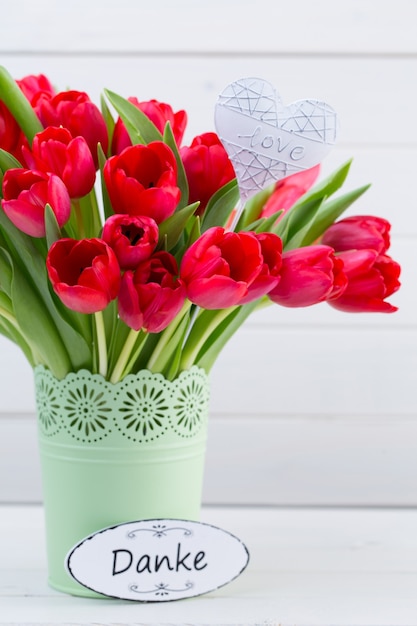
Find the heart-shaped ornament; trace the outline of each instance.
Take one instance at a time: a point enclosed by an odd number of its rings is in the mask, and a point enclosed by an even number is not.
[[[242,200],[246,200],[269,185],[292,174],[312,167],[321,162],[335,142],[337,131],[337,117],[335,111],[324,102],[310,99],[296,101],[288,106],[283,105],[273,86],[264,80],[255,78],[243,78],[228,85],[220,95],[216,104],[215,115],[216,131],[230,158],[234,167]]]

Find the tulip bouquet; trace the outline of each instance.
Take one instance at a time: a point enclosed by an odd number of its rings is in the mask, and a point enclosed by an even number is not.
[[[43,364],[58,378],[83,368],[99,373],[112,383],[144,368],[172,379],[194,363],[208,372],[225,344],[252,312],[267,305],[306,307],[323,301],[342,312],[392,312],[397,309],[385,300],[399,288],[400,266],[388,256],[390,224],[382,218],[369,216],[338,218],[365,191],[365,187],[334,196],[346,179],[351,163],[346,163],[324,181],[316,183],[320,166],[289,176],[255,195],[237,212],[239,190],[232,164],[216,133],[209,132],[195,138],[188,147],[182,144],[187,118],[185,111],[176,112],[166,103],[123,98],[109,90],[104,93],[100,110],[83,91],[56,91],[46,76],[31,76],[15,81],[4,68],[0,68],[0,168],[1,190],[0,231],[0,331],[21,348],[32,366]]]

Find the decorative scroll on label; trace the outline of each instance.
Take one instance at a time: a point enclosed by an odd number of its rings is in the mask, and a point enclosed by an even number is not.
[[[122,524],[96,532],[74,547],[67,559],[67,568],[72,577],[83,586],[98,593],[115,598],[145,602],[162,602],[197,596],[212,591],[232,581],[246,568],[250,556],[243,543],[236,537],[228,532],[204,523],[171,519],[156,519]]]
[[[215,122],[217,132],[233,164],[238,182],[241,197],[244,201],[274,182],[320,163],[335,142],[337,131],[337,119],[335,111],[324,102],[310,99],[296,101],[288,106],[284,106],[272,85],[260,79],[254,78],[244,78],[228,85],[220,95],[216,105]]]

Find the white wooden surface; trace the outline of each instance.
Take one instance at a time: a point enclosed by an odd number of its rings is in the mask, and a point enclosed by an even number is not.
[[[47,587],[42,512],[40,507],[0,507],[0,531],[3,545],[0,562],[0,626],[33,626],[37,625],[94,626],[212,625],[233,626],[417,626],[417,544],[416,540],[417,512],[409,510],[375,510],[247,508],[207,508],[203,510],[202,520],[232,531],[245,543],[250,553],[250,564],[240,577],[218,591],[194,599],[160,604],[140,604],[111,600],[95,600],[66,596]]]
[[[233,79],[254,74],[274,83],[286,102],[310,96],[326,100],[340,113],[341,139],[323,166],[323,175],[354,156],[349,189],[372,181],[373,187],[349,213],[374,213],[390,219],[393,225],[392,255],[403,264],[402,290],[391,300],[401,308],[394,316],[346,315],[323,306],[297,311],[273,308],[253,317],[224,350],[212,375],[212,408],[205,500],[212,503],[355,505],[417,505],[416,319],[416,261],[417,213],[415,183],[417,167],[417,126],[414,121],[417,86],[417,4],[412,0],[335,2],[331,0],[300,0],[296,3],[268,0],[257,5],[247,0],[212,0],[206,3],[187,0],[154,3],[126,0],[76,0],[66,2],[13,0],[3,7],[0,25],[0,61],[17,79],[29,73],[46,73],[58,87],[86,90],[97,103],[103,86],[143,100],[154,97],[189,111],[187,139],[213,128],[213,109],[218,93]],[[34,402],[30,369],[16,348],[0,338],[0,502],[31,502],[40,500],[36,439],[33,421]]]

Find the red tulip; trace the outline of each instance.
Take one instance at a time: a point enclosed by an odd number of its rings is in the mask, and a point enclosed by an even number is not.
[[[149,332],[156,333],[165,329],[181,310],[185,300],[185,289],[182,281],[177,278],[178,270],[176,260],[170,253],[161,251],[156,253],[149,259],[141,263],[135,271],[129,270],[124,273],[119,294],[119,314],[121,319],[130,327],[137,331],[141,328]]]
[[[104,225],[102,236],[103,240],[111,246],[115,253],[122,269],[135,269],[139,263],[149,258],[153,252],[158,242],[159,231],[156,223],[153,219],[146,216],[140,216],[136,217],[122,214],[115,214],[107,219]]]
[[[120,283],[120,269],[114,251],[101,239],[92,239],[76,240],[67,238],[56,241],[49,250],[46,261],[47,270],[53,289],[62,301],[70,309],[82,313],[90,314],[103,310],[118,294]]]
[[[22,148],[26,163],[30,168],[52,172],[61,178],[65,184],[71,198],[79,198],[89,193],[94,186],[96,175],[94,162],[90,151],[85,139],[81,136],[73,138],[68,130],[62,127],[48,127],[47,129],[35,135],[31,151],[27,148]]]
[[[180,191],[177,185],[177,169],[175,157],[172,151],[165,143],[157,141],[146,145],[136,145],[126,148],[119,156],[114,156],[107,160],[104,169],[104,178],[113,209],[117,213],[121,213],[138,216],[145,215],[154,219],[158,224],[174,213],[180,198]]]
[[[35,105],[38,98],[43,94],[47,96],[54,96],[56,92],[52,84],[46,76],[41,74],[42,75],[28,75],[21,79],[16,81],[21,90],[32,105],[33,106]]]
[[[18,168],[13,168],[5,172],[2,185],[3,193],[2,208],[14,225],[20,230],[33,237],[45,237],[45,221],[44,217],[46,203],[50,205],[55,214],[59,226],[63,226],[70,218],[71,204],[67,189],[61,179],[54,174]]]
[[[282,262],[282,241],[278,236],[272,233],[267,232],[254,235],[260,245],[263,262],[262,269],[256,278],[248,286],[248,293],[240,300],[239,304],[244,304],[257,299],[265,295],[275,287],[276,287],[280,279],[280,270]]]
[[[384,300],[399,289],[400,285],[399,278],[401,269],[399,264],[386,255],[380,255],[374,250],[367,250],[352,250],[341,252],[338,256],[343,261],[345,274],[348,280],[347,287],[341,295],[330,300],[328,304],[337,309],[348,312],[376,312],[391,313],[397,311],[396,307]]]
[[[343,261],[334,255],[334,250],[328,246],[318,245],[286,251],[282,256],[281,279],[277,286],[268,293],[271,300],[280,305],[288,307],[307,307],[337,296],[343,292],[347,284],[347,279],[343,271]]]
[[[39,118],[44,127],[53,126],[63,126],[68,129],[73,137],[81,136],[85,138],[97,169],[98,163],[97,147],[99,142],[106,154],[108,146],[108,136],[106,124],[100,111],[90,99],[86,93],[77,91],[65,91],[52,96],[44,93],[38,98],[34,107]]]
[[[202,213],[213,194],[224,185],[235,178],[235,171],[224,147],[215,133],[206,133],[194,138],[194,139],[189,147],[183,147],[180,151],[188,182],[189,188],[189,203],[200,201],[199,213]]]
[[[0,148],[10,153],[17,158],[21,157],[19,149],[20,144],[23,140],[23,136],[19,126],[10,112],[2,101],[0,101]]]
[[[317,165],[312,168],[291,175],[277,182],[273,192],[263,207],[260,217],[268,217],[281,210],[285,212],[293,206],[299,198],[307,192],[317,179],[320,171],[320,165]]]
[[[262,295],[277,282],[277,274],[279,263],[278,257],[281,243],[277,236],[277,252],[273,255],[270,250],[272,239],[265,238],[263,245],[267,255],[267,260],[263,257],[261,244],[258,236],[251,232],[226,232],[222,227],[213,227],[205,232],[185,253],[182,260],[180,271],[180,275],[187,287],[187,296],[194,303],[206,309],[219,309],[226,308],[252,300]]]
[[[181,110],[175,113],[170,105],[153,99],[149,101],[139,102],[136,97],[129,97],[128,101],[133,104],[147,116],[156,127],[162,135],[166,124],[169,121],[178,147],[180,145],[183,137],[187,121],[187,115],[185,111]],[[132,145],[131,141],[123,121],[118,117],[115,126],[112,141],[112,154],[119,154],[127,147]]]
[[[370,249],[374,250],[379,254],[384,254],[390,246],[390,223],[386,220],[378,217],[370,216],[353,216],[342,219],[329,227],[322,237],[322,243],[333,247],[336,251],[340,251],[360,249]]]

